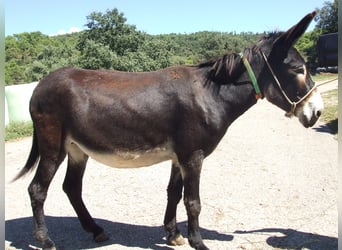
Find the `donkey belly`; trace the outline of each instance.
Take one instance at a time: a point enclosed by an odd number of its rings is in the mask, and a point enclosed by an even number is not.
[[[104,153],[87,151],[86,153],[92,158],[97,161],[104,164],[112,167],[121,168],[133,168],[149,166],[154,164],[173,159],[175,154],[166,147],[159,147],[151,149],[144,151],[116,151],[112,153]]]
[[[176,154],[174,153],[172,143],[168,141],[156,147],[143,150],[129,150],[115,149],[111,152],[103,152],[90,149],[85,146],[74,140],[67,140],[66,149],[70,156],[77,159],[82,152],[97,161],[108,166],[118,168],[135,168],[148,166],[165,161],[170,160],[176,160]]]

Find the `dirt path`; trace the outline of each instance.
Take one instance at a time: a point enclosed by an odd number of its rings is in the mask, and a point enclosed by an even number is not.
[[[327,128],[319,124],[314,129],[304,129],[296,119],[287,119],[282,111],[265,101],[261,101],[240,118],[232,125],[214,153],[204,161],[201,183],[202,212],[200,218],[203,239],[210,249],[245,249],[337,249],[338,219],[336,196],[337,192],[337,158],[338,142],[329,132]],[[173,248],[165,244],[165,234],[162,227],[163,216],[166,204],[166,190],[171,164],[167,162],[147,168],[135,169],[112,169],[90,160],[84,179],[84,199],[91,213],[110,235],[110,240],[100,245],[93,242],[91,235],[83,231],[68,200],[61,187],[66,168],[63,162],[50,188],[45,207],[50,234],[60,250],[90,249],[192,249],[187,245]],[[32,174],[14,183],[7,183],[23,166],[31,146],[31,139],[27,138],[19,141],[6,143],[6,195],[5,199],[6,216],[6,249],[36,249],[37,243],[32,236],[33,227],[31,210],[27,187],[32,178]],[[186,216],[184,206],[181,202],[178,209],[178,217],[182,232],[186,236]]]

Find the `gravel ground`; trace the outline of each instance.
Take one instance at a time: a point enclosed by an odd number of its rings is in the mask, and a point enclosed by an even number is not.
[[[338,142],[326,126],[318,123],[316,127],[306,130],[296,118],[290,119],[285,117],[283,112],[266,101],[260,101],[232,125],[214,153],[205,160],[201,180],[201,189],[202,211],[200,217],[200,223],[205,244],[212,249],[301,249],[324,250],[337,249],[338,225],[337,198],[337,188]],[[189,245],[174,247],[166,245],[165,236],[162,224],[166,203],[166,191],[170,170],[170,163],[166,162],[146,168],[134,169],[113,169],[90,160],[85,174],[83,197],[91,214],[110,236],[110,240],[100,244],[94,243],[91,235],[83,231],[74,212],[61,187],[65,175],[66,163],[62,164],[51,185],[45,205],[45,211],[50,235],[59,250],[92,249],[191,249]],[[31,208],[27,188],[34,174],[12,183],[8,183],[24,165],[31,146],[31,137],[20,140],[6,143],[5,148],[6,166],[5,203],[6,250],[19,249],[38,249],[39,244],[32,237],[33,226]],[[178,209],[178,220],[184,236],[186,237],[186,215],[184,205],[180,203]]]

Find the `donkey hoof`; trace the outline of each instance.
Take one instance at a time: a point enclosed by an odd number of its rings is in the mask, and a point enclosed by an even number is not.
[[[168,244],[173,246],[177,246],[184,245],[185,243],[185,241],[182,235],[180,234],[176,234],[178,235],[172,236],[170,235],[168,239]]]
[[[94,236],[94,241],[98,243],[108,240],[109,238],[105,233],[104,231],[98,234],[99,235]]]
[[[52,242],[54,241],[48,240],[44,242],[43,245],[42,249],[45,250],[57,250],[54,243]]]
[[[45,250],[56,250],[55,244],[54,243],[45,233],[41,231],[37,231],[35,234],[35,238],[42,244],[42,249]]]

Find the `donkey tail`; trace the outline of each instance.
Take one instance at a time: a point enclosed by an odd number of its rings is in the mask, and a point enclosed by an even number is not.
[[[39,154],[39,150],[35,128],[33,130],[33,137],[31,151],[29,155],[28,159],[25,165],[21,170],[14,178],[12,181],[13,182],[17,180],[22,177],[30,171],[32,171],[36,165],[39,160],[40,156]]]

